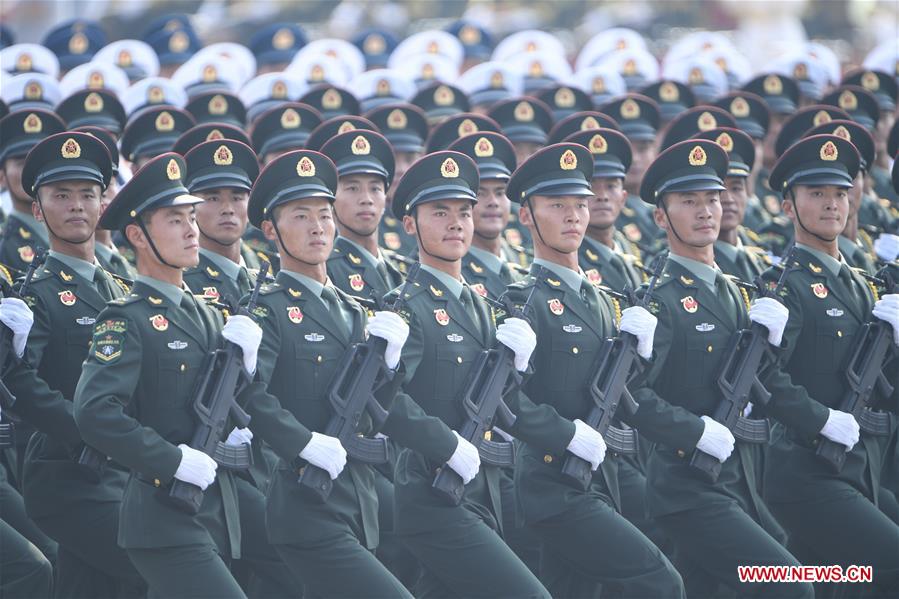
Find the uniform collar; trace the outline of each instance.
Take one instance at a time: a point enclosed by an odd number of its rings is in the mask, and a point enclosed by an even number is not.
[[[171,303],[177,306],[180,305],[181,301],[184,296],[185,291],[175,285],[144,275],[138,275],[136,282],[140,282],[156,291],[165,297]]]
[[[241,265],[221,255],[204,248],[200,248],[200,254],[214,264],[225,276],[233,281],[237,281],[241,266]]]
[[[454,278],[450,275],[438,269],[434,268],[422,263],[421,265],[421,269],[429,273],[436,278],[437,278],[440,283],[445,286],[450,293],[456,298],[460,298],[464,285],[464,281]]]
[[[716,289],[715,285],[716,277],[720,272],[720,270],[698,261],[671,253],[669,253],[669,259],[674,262],[680,265],[701,281],[714,293]]]
[[[45,225],[35,219],[33,215],[29,213],[16,211],[15,210],[10,212],[8,219],[18,221],[32,231],[43,241],[45,245],[49,246],[49,240],[47,231]]]
[[[326,279],[325,285],[307,276],[297,272],[284,269],[281,269],[280,272],[292,278],[303,286],[317,298],[321,298],[322,291],[326,285],[328,286],[332,286],[330,279]]]
[[[607,263],[612,259],[615,250],[600,242],[589,237],[585,236],[584,241],[592,249],[598,252],[602,262]]]
[[[552,262],[539,258],[535,258],[533,263],[542,266],[556,275],[569,287],[575,292],[579,293],[583,282],[587,280],[582,272],[576,271]]]
[[[731,244],[717,239],[714,243],[715,249],[723,254],[727,258],[732,261],[736,261],[739,253],[743,248],[743,243],[738,236],[736,245]]]
[[[826,253],[801,243],[795,243],[796,247],[801,249],[807,252],[820,261],[823,266],[832,274],[835,276],[839,275],[840,270],[845,261],[841,253],[839,259],[836,259],[832,256]]]
[[[472,255],[486,266],[489,270],[495,274],[499,274],[503,264],[502,258],[483,249],[472,246],[468,249]]]
[[[348,238],[339,235],[336,239],[345,242],[351,245],[370,266],[377,268],[379,262],[384,261],[379,249],[378,256],[373,256],[370,252],[359,244]]]
[[[104,244],[97,242],[95,245],[95,254],[104,260],[109,261],[113,255],[117,253],[117,251]]]
[[[48,255],[66,266],[77,273],[79,276],[88,281],[92,281],[97,267],[96,265],[81,259],[66,255],[50,249]]]

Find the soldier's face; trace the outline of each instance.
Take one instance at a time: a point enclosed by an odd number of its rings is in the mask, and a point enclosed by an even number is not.
[[[541,144],[534,142],[515,142],[513,145],[518,165],[522,164],[531,156],[543,147]]]
[[[321,198],[303,198],[288,202],[276,208],[274,216],[277,221],[280,241],[270,220],[263,221],[262,229],[267,239],[276,243],[282,256],[282,262],[291,256],[308,264],[323,264],[331,253],[335,236],[335,226],[332,206],[328,200]]]
[[[398,182],[411,165],[424,154],[420,152],[395,152],[395,164],[394,183]]]
[[[52,234],[61,240],[71,243],[82,243],[91,239],[100,215],[101,187],[94,182],[74,180],[42,185],[38,190],[40,201],[32,203],[32,213],[37,220],[46,223]]]
[[[593,178],[590,185],[595,196],[589,201],[590,218],[589,223],[590,228],[606,229],[614,225],[625,203],[627,195],[621,178]]]
[[[424,251],[421,253],[435,256],[449,262],[460,260],[469,250],[474,230],[472,201],[460,199],[458,200],[438,200],[422,204],[415,208],[415,216],[404,216],[403,223],[406,233],[417,237]]]
[[[656,153],[654,141],[650,140],[632,140],[632,163],[627,173],[625,183],[627,188],[635,190],[639,189],[640,184],[642,180],[646,170],[655,158]]]
[[[720,227],[721,231],[731,231],[737,227],[742,223],[744,216],[748,197],[746,179],[741,177],[726,177],[725,182],[726,190],[722,192],[720,197],[722,210],[721,223]]]
[[[590,218],[589,197],[572,195],[551,197],[537,195],[531,197],[519,212],[519,219],[531,232],[534,243],[545,246],[564,254],[576,252],[581,244]]]
[[[6,185],[12,199],[19,201],[30,201],[30,197],[25,191],[22,186],[22,180],[21,176],[25,161],[25,158],[7,158],[3,164],[3,172]]]
[[[506,182],[498,179],[485,179],[480,181],[478,192],[478,201],[473,210],[474,231],[478,236],[489,239],[495,239],[503,233],[510,219],[510,201],[506,194]]]
[[[797,236],[804,229],[817,236],[826,239],[835,239],[844,230],[848,217],[850,208],[849,191],[845,188],[832,185],[811,186],[805,185],[796,185],[790,192],[789,198],[784,200],[783,205],[784,214],[795,224],[801,221],[801,227],[797,227]]]
[[[247,210],[249,192],[236,188],[219,188],[195,193],[197,196],[203,198],[204,202],[197,205],[196,214],[197,223],[201,236],[213,240],[222,245],[230,245],[239,242],[246,229],[248,221]]]
[[[684,243],[692,247],[704,247],[713,243],[718,237],[722,211],[719,191],[690,191],[688,192],[672,192],[664,194],[663,201],[666,208],[657,207],[654,212],[654,218],[657,225],[668,233],[669,244]]]
[[[865,175],[863,171],[860,169],[857,175],[853,182],[853,187],[848,190],[849,208],[849,218],[853,217],[858,214],[862,200],[863,190],[864,192]]]
[[[386,187],[384,179],[380,176],[367,174],[355,174],[339,178],[338,188],[334,208],[339,228],[346,228],[360,236],[369,236],[377,232],[380,220],[384,212],[386,203]]]
[[[772,168],[777,158],[775,151],[775,144],[777,137],[780,132],[788,115],[783,115],[772,112],[769,123],[769,127],[764,141],[763,154],[764,166],[769,169]]]
[[[145,228],[157,250],[167,264],[179,268],[195,267],[199,262],[199,237],[194,204],[159,208],[154,210],[146,217]],[[135,224],[129,224],[126,230],[126,235],[136,249],[139,261],[143,259],[158,263],[159,261],[143,231]]]

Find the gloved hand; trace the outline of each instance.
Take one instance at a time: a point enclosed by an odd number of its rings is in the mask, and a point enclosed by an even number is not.
[[[751,304],[749,310],[749,316],[751,321],[761,324],[768,329],[768,340],[771,345],[775,347],[779,347],[781,343],[784,330],[789,318],[789,311],[787,307],[775,299],[768,297],[762,297],[754,300]]]
[[[463,438],[455,431],[452,431],[458,441],[457,446],[454,452],[447,462],[449,467],[462,477],[464,484],[468,484],[478,473],[480,465],[480,457],[477,448],[472,444]]]
[[[177,479],[197,486],[204,490],[215,480],[216,475],[217,463],[209,456],[184,444],[177,445],[182,453],[182,458],[174,476]]]
[[[537,343],[536,334],[530,326],[524,319],[510,317],[496,328],[496,339],[515,353],[515,369],[522,372],[527,371],[528,363]]]
[[[607,450],[606,444],[601,434],[580,419],[574,419],[575,433],[572,439],[567,446],[567,450],[580,458],[590,462],[592,471],[595,471],[603,461]]]
[[[639,306],[632,306],[622,311],[619,329],[630,333],[638,338],[637,353],[642,357],[648,360],[652,355],[654,334],[657,323],[657,318],[644,308]]]
[[[701,418],[705,425],[704,430],[700,439],[696,446],[700,450],[714,457],[723,463],[730,456],[734,449],[735,443],[735,438],[728,428],[708,416],[704,415]]]
[[[385,362],[388,368],[395,369],[399,363],[403,346],[408,338],[409,328],[406,322],[398,314],[388,311],[377,311],[372,317],[368,319],[367,328],[369,334],[387,340],[387,346],[385,352]]]
[[[222,336],[227,340],[239,346],[242,350],[244,366],[248,373],[255,374],[258,350],[262,337],[262,329],[250,317],[238,314],[230,317],[222,329]]]
[[[883,295],[875,304],[872,313],[875,317],[890,324],[892,328],[894,343],[899,346],[899,294],[892,293]]]
[[[888,262],[895,260],[899,257],[899,235],[883,233],[873,242],[873,248],[877,256],[882,260]]]
[[[337,438],[313,432],[312,438],[302,451],[300,451],[299,456],[313,465],[327,471],[332,480],[336,479],[346,465],[347,453]]]
[[[26,343],[34,320],[32,311],[24,301],[17,298],[7,297],[0,299],[0,321],[8,327],[13,333],[13,348],[17,357],[21,358],[24,354]]]
[[[251,444],[253,433],[249,428],[241,428],[235,427],[230,433],[226,441],[226,445],[238,446],[244,444]]]
[[[860,428],[858,423],[852,414],[836,410],[829,409],[829,415],[827,421],[820,431],[821,435],[832,441],[846,446],[846,451],[849,452],[859,440]]]

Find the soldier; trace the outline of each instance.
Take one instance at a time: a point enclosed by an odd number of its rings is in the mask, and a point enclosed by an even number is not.
[[[422,267],[406,294],[403,314],[410,324],[410,336],[402,355],[406,371],[402,395],[413,401],[393,409],[384,430],[404,448],[399,455],[395,477],[396,527],[400,537],[421,562],[424,570],[415,594],[426,595],[480,597],[509,596],[518,597],[549,596],[541,584],[499,536],[502,528],[498,466],[481,466],[477,448],[455,432],[464,424],[460,395],[476,356],[499,339],[516,353],[516,368],[524,371],[535,340],[526,322],[505,323],[495,330],[486,302],[461,279],[462,260],[470,245],[473,232],[472,206],[477,200],[478,179],[477,166],[469,157],[456,152],[440,151],[420,159],[407,172],[396,188],[392,208],[395,216],[402,219],[406,231],[417,238]],[[452,507],[430,487],[439,467],[455,470],[466,484],[461,503]]]
[[[131,165],[133,171],[137,171],[146,163],[162,153],[170,151],[181,134],[192,128],[195,124],[193,117],[185,111],[169,106],[161,106],[146,109],[137,116],[131,117],[120,140],[121,154]]]
[[[617,307],[607,295],[597,290],[578,267],[578,251],[590,219],[588,200],[592,195],[593,156],[580,144],[562,143],[547,147],[519,166],[509,182],[508,194],[521,202],[520,219],[529,229],[535,242],[535,261],[529,279],[509,286],[510,297],[518,306],[533,292],[534,325],[539,345],[533,359],[534,372],[522,389],[515,426],[509,431],[523,442],[516,469],[516,484],[525,522],[542,541],[541,579],[555,596],[594,596],[599,585],[609,594],[627,596],[683,597],[683,584],[670,562],[641,532],[622,517],[617,477],[618,458],[607,454],[603,437],[583,421],[592,406],[586,391],[597,354],[607,338],[615,334]],[[583,491],[565,482],[560,469],[567,451],[588,462],[596,473],[589,488]],[[621,326],[641,338],[640,354],[649,356],[654,318],[640,307],[623,314]],[[616,538],[615,550],[599,555],[586,549],[602,538]]]
[[[781,156],[771,174],[771,186],[783,192],[783,212],[793,223],[797,248],[781,294],[790,311],[779,361],[786,380],[771,389],[773,397],[767,409],[786,426],[786,434],[771,447],[765,485],[771,507],[790,537],[790,546],[803,563],[864,564],[873,566],[875,590],[889,597],[899,591],[899,568],[893,548],[899,545],[899,527],[876,507],[882,456],[880,440],[866,427],[859,435],[860,424],[852,414],[841,411],[841,400],[848,388],[843,367],[854,348],[856,333],[866,321],[883,320],[891,325],[895,343],[899,346],[899,294],[892,292],[877,298],[863,278],[847,266],[838,249],[838,235],[844,230],[849,210],[849,190],[858,172],[860,157],[855,147],[841,136],[817,135],[801,139]],[[815,453],[823,438],[846,446],[846,461],[838,474]],[[899,388],[888,398],[874,390],[869,405],[895,409]],[[884,375],[893,382],[897,377],[895,365],[887,365]],[[773,270],[766,273],[771,279],[780,275]]]
[[[378,312],[369,319],[360,305],[330,283],[325,269],[335,235],[332,204],[338,183],[337,167],[324,155],[303,149],[280,156],[263,170],[253,188],[249,204],[249,220],[277,245],[283,264],[275,282],[262,290],[254,315],[264,330],[259,362],[260,378],[268,384],[268,396],[277,398],[287,418],[303,428],[303,432],[272,434],[272,423],[254,424],[258,433],[268,440],[281,459],[268,494],[266,522],[269,538],[285,562],[304,582],[309,593],[315,596],[356,597],[411,597],[401,584],[372,554],[378,543],[377,501],[373,467],[347,455],[339,440],[314,431],[324,431],[333,413],[327,392],[350,344],[363,342],[364,330],[388,341],[384,357],[389,381],[375,392],[377,400],[389,410],[402,375],[395,373],[408,330],[400,317],[392,312]],[[304,493],[296,478],[312,465],[327,471],[334,485],[325,502]],[[358,434],[373,434],[371,418],[365,412],[357,425]]]
[[[63,597],[101,596],[138,597],[145,591],[143,581],[116,541],[123,488],[128,474],[115,462],[100,471],[87,472],[76,462],[84,446],[74,419],[72,400],[90,339],[91,326],[106,302],[124,296],[128,287],[98,266],[94,254],[94,233],[100,214],[102,195],[112,175],[112,164],[107,148],[99,139],[86,133],[69,132],[52,135],[38,143],[29,154],[22,172],[22,184],[34,198],[33,211],[36,220],[45,224],[50,238],[49,258],[28,289],[25,299],[35,315],[24,358],[3,377],[17,399],[16,412],[39,430],[30,439],[26,457],[23,493],[28,514],[48,536],[59,542],[56,594]]]
[[[394,156],[389,142],[380,134],[372,131],[356,130],[338,135],[326,143],[320,150],[336,164],[339,178],[334,205],[334,215],[338,231],[333,251],[328,260],[328,274],[333,284],[347,294],[364,298],[377,305],[387,293],[402,282],[402,275],[378,247],[379,227],[386,205],[386,195],[393,180],[394,168]]]
[[[0,243],[0,262],[16,270],[25,271],[33,259],[39,246],[48,247],[48,239],[45,227],[32,216],[32,197],[22,186],[22,172],[26,155],[43,138],[65,130],[65,125],[55,114],[42,110],[26,110],[12,113],[0,120],[0,173],[9,192],[13,208],[6,221]]]
[[[196,428],[192,401],[207,355],[227,339],[242,348],[244,369],[253,374],[261,330],[246,316],[232,316],[223,328],[221,314],[183,290],[182,269],[198,264],[198,234],[194,220],[194,206],[202,200],[189,194],[181,178],[187,167],[180,156],[169,152],[151,160],[123,187],[99,221],[105,229],[122,231],[136,250],[139,275],[130,295],[109,303],[97,317],[92,342],[75,394],[75,420],[86,443],[132,471],[124,487],[117,540],[154,594],[165,596],[245,597],[228,569],[229,560],[240,556],[240,535],[237,500],[233,477],[229,470],[216,471],[217,463],[206,454],[186,444]],[[195,516],[167,501],[170,485],[175,479],[204,489],[203,503]],[[226,443],[239,446],[247,437],[245,429],[233,429]],[[264,419],[262,402],[255,402],[250,408],[253,419]]]

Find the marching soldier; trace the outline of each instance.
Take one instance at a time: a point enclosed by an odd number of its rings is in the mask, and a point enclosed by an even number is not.
[[[35,275],[24,299],[35,314],[23,360],[3,377],[17,399],[16,411],[39,431],[30,438],[26,459],[23,492],[27,513],[58,545],[56,595],[63,597],[99,596],[138,597],[144,593],[144,583],[117,542],[120,506],[127,473],[115,462],[90,473],[76,462],[84,446],[73,416],[73,397],[89,343],[93,324],[106,302],[124,296],[128,286],[99,267],[94,256],[94,233],[100,214],[103,193],[112,175],[112,162],[104,143],[87,133],[69,132],[52,135],[38,143],[30,153],[22,171],[22,183],[34,199],[34,217],[46,226],[50,239],[50,254],[41,271]],[[13,300],[4,300],[0,307],[3,312]]]
[[[283,264],[274,283],[263,288],[253,314],[264,330],[259,362],[260,377],[299,431],[291,435],[289,430],[274,434],[271,423],[254,424],[257,433],[267,439],[281,459],[268,494],[266,525],[270,540],[284,561],[306,585],[307,592],[315,596],[354,597],[410,597],[402,584],[372,554],[378,543],[378,499],[375,491],[374,468],[348,455],[338,439],[314,431],[324,431],[333,413],[327,392],[351,343],[363,343],[365,332],[388,340],[384,359],[392,382],[375,391],[377,401],[389,410],[402,376],[395,373],[408,330],[400,317],[391,312],[378,312],[369,319],[361,306],[329,282],[326,270],[335,232],[332,204],[338,184],[338,171],[326,155],[306,150],[285,153],[263,169],[250,195],[249,218],[278,248]],[[304,492],[296,478],[313,466],[326,470],[334,486],[324,501]],[[359,434],[373,434],[371,418],[365,412],[356,427]],[[375,232],[378,217],[371,219]]]
[[[720,197],[728,166],[728,156],[719,144],[704,140],[690,140],[673,145],[659,156],[648,169],[640,190],[644,201],[655,204],[655,221],[666,233],[670,254],[649,306],[658,317],[651,367],[633,392],[639,408],[631,421],[655,445],[647,461],[647,510],[672,541],[677,569],[682,573],[688,595],[711,596],[723,585],[740,596],[813,596],[811,584],[742,583],[737,576],[738,565],[771,565],[798,566],[799,562],[770,534],[777,526],[758,494],[750,443],[761,439],[736,440],[730,429],[710,416],[723,399],[716,382],[732,334],[756,321],[768,329],[767,342],[777,347],[787,318],[786,308],[771,298],[758,299],[747,311],[748,302],[738,287],[714,266],[714,247],[722,212]],[[693,452],[702,452],[721,464],[717,479],[707,475],[691,464]]]
[[[334,206],[334,215],[338,231],[333,251],[328,260],[328,274],[333,284],[347,294],[364,298],[378,304],[388,291],[400,285],[403,276],[384,255],[378,245],[380,223],[386,207],[386,194],[393,180],[394,164],[393,152],[389,143],[382,135],[373,131],[356,130],[337,135],[324,145],[320,151],[336,164],[338,171],[338,183]]]
[[[495,329],[486,302],[461,279],[462,260],[469,248],[473,231],[472,206],[477,200],[478,178],[477,165],[463,153],[440,151],[420,159],[407,172],[396,188],[392,207],[395,217],[402,218],[405,230],[418,239],[421,268],[403,299],[406,303],[402,313],[409,323],[410,336],[403,350],[403,363],[406,370],[402,393],[413,401],[392,410],[384,431],[404,448],[399,454],[395,478],[396,529],[401,538],[421,562],[424,570],[415,594],[427,596],[518,597],[549,596],[546,590],[501,538],[502,521],[498,466],[481,464],[477,448],[458,434],[466,416],[459,399],[477,354],[500,340],[516,353],[516,369],[525,370],[534,345],[533,333],[524,321],[506,322]],[[466,484],[460,505],[450,505],[430,487],[440,467],[453,469]]]
[[[790,546],[803,563],[872,565],[877,593],[894,596],[899,588],[899,566],[894,548],[899,546],[899,527],[876,507],[882,458],[881,441],[870,423],[860,430],[860,424],[852,414],[842,411],[841,401],[848,388],[843,367],[854,348],[857,333],[865,322],[883,320],[892,326],[893,342],[899,345],[899,296],[893,291],[878,298],[863,278],[846,264],[838,249],[838,237],[844,229],[849,211],[849,191],[858,172],[860,156],[853,144],[840,136],[818,135],[801,139],[781,156],[770,175],[771,186],[784,194],[783,211],[793,223],[797,248],[781,295],[790,311],[780,361],[786,380],[769,389],[774,396],[766,409],[786,426],[786,434],[771,447],[765,486],[771,507],[790,537]],[[838,474],[815,453],[824,439],[846,446],[845,462]],[[899,386],[890,398],[875,390],[868,405],[895,410]],[[889,381],[896,381],[895,365],[888,365],[884,373]],[[868,412],[870,419],[883,418],[882,412]],[[771,279],[780,275],[774,269],[767,274]]]
[[[99,221],[102,227],[123,232],[136,251],[139,275],[129,295],[109,303],[97,317],[91,346],[75,394],[75,420],[86,443],[132,471],[125,485],[118,530],[118,541],[153,593],[163,596],[246,597],[228,569],[229,560],[240,557],[239,513],[233,476],[206,454],[187,445],[196,427],[193,406],[194,392],[208,354],[227,339],[242,348],[244,369],[253,373],[261,333],[249,317],[232,316],[223,328],[221,314],[183,289],[182,269],[197,265],[199,245],[193,206],[203,200],[189,194],[182,181],[187,168],[181,156],[168,152],[150,160],[117,195]],[[169,488],[174,479],[197,486],[205,492],[198,514],[191,514],[168,501]],[[225,443],[238,446],[246,441],[246,429],[234,429]],[[264,406],[255,403],[247,408],[256,419]]]
[[[516,467],[516,484],[525,522],[542,541],[541,579],[556,597],[595,596],[597,585],[610,595],[633,596],[683,597],[683,583],[673,566],[656,546],[620,514],[622,508],[617,479],[618,456],[607,455],[603,436],[583,421],[592,406],[587,390],[597,355],[608,337],[615,335],[617,306],[583,274],[578,265],[578,251],[590,220],[589,199],[592,195],[593,155],[582,145],[562,142],[545,148],[520,165],[509,181],[508,194],[521,202],[520,220],[531,231],[536,255],[530,278],[509,287],[510,299],[520,306],[533,291],[533,322],[539,344],[533,359],[534,374],[526,380],[512,433],[524,442]],[[650,356],[654,318],[643,308],[633,308],[623,314],[620,326],[640,338],[640,354]],[[568,452],[589,462],[595,473],[588,488],[582,490],[566,482],[560,469]],[[606,553],[588,549],[600,539],[615,539],[615,549]]]

